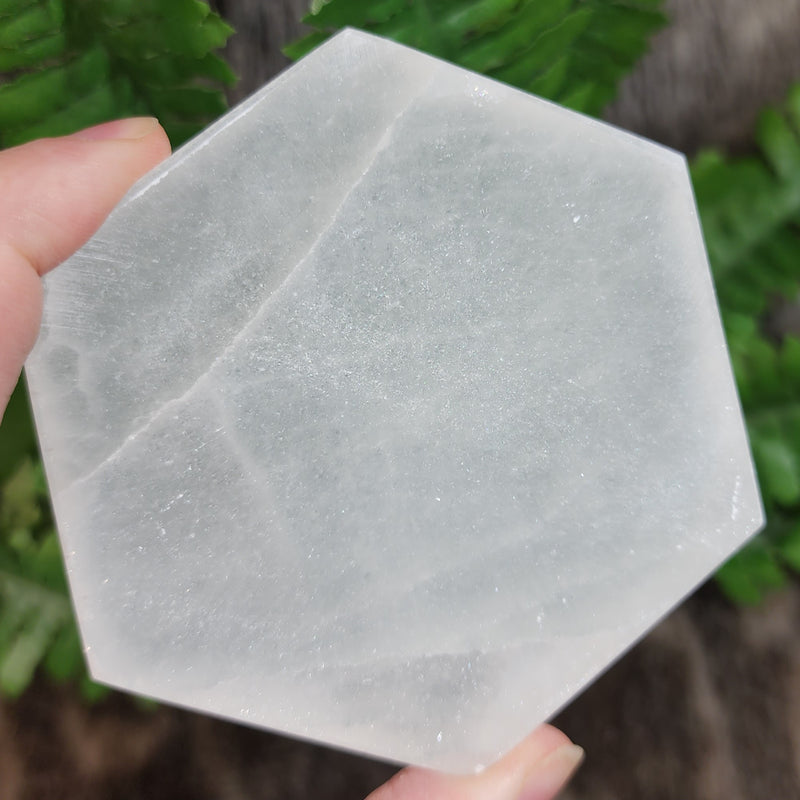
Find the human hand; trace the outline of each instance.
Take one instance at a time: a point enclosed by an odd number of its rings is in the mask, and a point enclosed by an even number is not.
[[[151,118],[135,118],[107,123],[64,137],[39,140],[0,152],[0,419],[18,378],[23,363],[35,340],[40,322],[42,298],[41,276],[66,258],[89,238],[134,182],[170,153],[167,136],[156,120]]]
[[[0,152],[0,418],[36,337],[41,317],[42,291],[40,277],[84,244],[135,181],[169,154],[169,141],[155,119],[137,118],[107,123],[67,137],[40,140]],[[406,768],[370,796],[369,800],[549,800],[556,795],[580,763],[583,753],[556,729],[545,724],[502,759],[478,775],[466,777],[445,775],[418,768]]]

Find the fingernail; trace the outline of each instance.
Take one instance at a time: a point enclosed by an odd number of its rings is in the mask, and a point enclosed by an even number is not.
[[[159,124],[156,118],[150,117],[134,117],[106,122],[72,134],[72,138],[90,141],[111,140],[134,140],[143,138],[155,130]]]
[[[558,748],[547,756],[535,766],[533,771],[527,778],[517,800],[551,800],[567,783],[577,770],[584,758],[584,752],[582,748],[573,744],[565,744]]]

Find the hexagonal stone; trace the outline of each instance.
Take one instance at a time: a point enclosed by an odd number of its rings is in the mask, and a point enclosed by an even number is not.
[[[762,513],[685,163],[679,154],[398,45],[350,30],[335,37],[177,152],[135,187],[89,244],[46,280],[44,328],[27,370],[71,586],[92,672],[101,681],[189,707],[404,762],[464,771],[493,759],[570,699],[761,525]]]

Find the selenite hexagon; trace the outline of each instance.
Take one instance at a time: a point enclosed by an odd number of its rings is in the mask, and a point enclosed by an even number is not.
[[[763,518],[684,158],[679,154],[396,44],[350,30],[338,35],[180,150],[133,189],[89,244],[47,279],[43,332],[27,367],[33,402],[76,608],[92,672],[101,681],[189,707],[396,760],[460,771],[489,762],[562,706],[756,530]]]

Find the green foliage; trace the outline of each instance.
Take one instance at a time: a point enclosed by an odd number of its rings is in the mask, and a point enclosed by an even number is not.
[[[797,227],[800,214],[800,84],[790,94],[784,108],[766,110],[760,118],[756,134],[758,152],[749,157],[728,161],[716,152],[703,153],[694,163],[692,173],[704,232],[720,301],[723,311],[757,315],[766,310],[770,296],[777,293],[793,298],[797,287],[800,232]]]
[[[738,384],[768,523],[761,536],[732,559],[717,575],[722,589],[733,599],[744,602],[758,602],[767,590],[781,586],[786,581],[786,568],[800,572],[800,339],[788,335],[778,343],[767,338],[759,331],[758,318],[738,312],[727,312],[726,319],[729,347]],[[798,243],[796,265],[800,276],[800,243]]]
[[[0,486],[17,469],[20,462],[26,457],[34,459],[37,455],[36,442],[25,390],[24,382],[20,380],[10,399],[0,426]]]
[[[782,109],[767,109],[760,118],[756,134],[757,151],[748,157],[729,160],[714,152],[704,153],[693,164],[693,179],[722,314],[768,520],[763,536],[736,556],[718,575],[721,588],[737,601],[754,602],[766,591],[785,582],[785,567],[800,571],[800,340],[789,335],[776,342],[763,333],[763,319],[775,297],[795,300],[800,284],[800,84],[793,89]]]
[[[25,690],[39,664],[56,680],[79,679],[88,698],[100,697],[106,690],[93,682],[86,675],[79,638],[71,609],[58,541],[49,512],[47,492],[41,465],[25,457],[14,472],[0,485],[0,657],[0,691],[13,696]]]
[[[235,79],[229,67],[214,51],[224,44],[232,30],[200,0],[0,0],[0,146],[9,146],[43,136],[62,135],[99,122],[130,115],[151,114],[158,116],[174,144],[180,144],[225,110],[225,100],[219,86]]]
[[[303,21],[316,30],[284,50],[285,54],[297,59],[344,26],[358,27],[395,40],[588,114],[599,114],[615,94],[617,85],[647,48],[650,35],[665,23],[658,0],[454,0],[332,0],[315,8]]]

